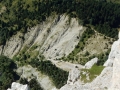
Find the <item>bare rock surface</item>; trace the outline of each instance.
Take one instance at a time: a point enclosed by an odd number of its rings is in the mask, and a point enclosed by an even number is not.
[[[78,20],[74,18],[71,19],[71,22],[69,22],[69,20],[68,16],[64,15],[60,15],[60,16],[49,17],[47,20],[36,26],[32,28],[29,28],[27,33],[24,35],[19,32],[15,35],[14,35],[7,41],[5,46],[0,46],[0,54],[2,54],[11,58],[18,53],[23,49],[26,47],[27,47],[26,53],[29,48],[35,45],[39,46],[37,48],[37,49],[39,52],[39,54],[43,54],[44,55],[46,59],[50,59],[53,60],[59,58],[63,57],[61,56],[66,56],[73,51],[76,45],[78,44],[79,40],[79,39],[86,28],[78,24]],[[66,70],[70,71],[68,79],[68,83],[62,87],[61,88],[60,90],[120,90],[120,44],[120,31],[119,34],[119,39],[113,43],[108,59],[105,63],[104,65],[105,67],[104,69],[99,76],[90,83],[85,84],[83,85],[80,80],[79,78],[80,74],[80,70],[77,69],[72,67],[75,66],[70,63],[66,62],[57,62],[55,65]],[[48,76],[43,75],[34,68],[33,68],[29,66],[22,66],[24,67],[20,67],[18,71],[21,76],[26,78],[29,80],[32,78],[36,78],[41,85],[45,90],[49,90],[56,89],[54,85],[52,83]],[[88,69],[92,67],[93,64],[97,62],[97,59],[93,60],[89,61],[91,62],[86,63],[85,67]],[[21,90],[25,90],[27,89],[23,89]]]
[[[80,88],[80,80],[79,82],[80,78],[80,71],[77,66],[73,68],[69,73],[68,80],[67,79],[67,84],[60,88],[62,89],[59,90],[79,90]]]
[[[94,58],[92,59],[85,64],[85,68],[88,69],[90,69],[93,65],[97,63],[98,59],[99,58]]]
[[[76,74],[76,71],[80,74],[79,72],[81,72],[74,69],[70,72],[73,72],[70,74],[69,72],[68,83],[62,87],[61,88],[60,90],[108,90],[108,88],[109,88],[111,84],[112,72],[113,68],[111,67],[106,67],[101,73],[99,76],[98,75],[96,79],[95,79],[90,83],[83,84],[80,80],[80,76],[78,79],[78,74]],[[74,78],[71,78],[71,76],[74,76]]]
[[[115,58],[113,65],[113,73],[112,77],[111,84],[108,90],[120,90],[120,68],[119,70],[120,66],[120,59],[117,58]],[[118,57],[120,58],[120,56]]]
[[[111,83],[110,83],[112,76],[112,72],[113,68],[111,67],[106,67],[101,73],[99,76],[97,76],[95,80],[94,80],[90,83],[88,83],[83,86],[88,87],[89,87],[89,90],[107,90]]]
[[[47,59],[51,59],[62,58],[60,57],[65,56],[72,52],[77,44],[78,44],[79,40],[79,39],[86,28],[80,25],[79,24],[77,19],[74,18],[73,17],[69,23],[69,19],[67,15],[61,15],[59,16],[55,15],[48,17],[47,20],[35,26],[36,27],[28,28],[28,29],[27,33],[23,35],[19,32],[15,35],[13,35],[7,42],[3,49],[0,45],[0,53],[11,58],[16,54],[20,52],[22,49],[27,48],[27,49],[26,53],[29,49],[30,48],[35,45],[38,46],[36,50],[40,52],[39,53],[44,55],[46,58]]]
[[[113,67],[112,76],[111,84],[109,88],[109,90],[120,90],[120,68],[119,70],[120,66],[120,30],[119,32],[119,36],[118,34],[119,39],[113,43],[110,54],[109,53],[109,58],[108,59],[104,65],[104,66],[108,66]]]
[[[27,33],[23,34],[22,34],[19,32],[18,32],[9,39],[4,46],[0,46],[0,54],[2,54],[11,58],[12,58],[25,48],[28,48],[24,51],[26,52],[29,51],[30,48],[35,45],[38,47],[36,49],[39,53],[44,55],[46,59],[52,59],[61,58],[62,56],[66,56],[73,51],[75,47],[78,43],[82,35],[86,28],[81,25],[79,25],[78,20],[75,18],[71,18],[71,20],[69,23],[69,17],[66,15],[53,15],[51,18],[51,16],[45,21],[35,26],[36,27],[28,28],[28,29]],[[45,90],[50,90],[55,87],[51,81],[48,76],[43,75],[35,69],[34,69],[29,66],[24,66],[19,68],[18,73],[23,77],[28,79],[29,80],[32,78],[37,78],[38,81]],[[69,66],[65,68],[65,64],[63,65],[65,70],[70,70],[74,65],[68,62],[69,63],[65,63]],[[62,63],[59,63],[58,66],[61,66]]]
[[[120,90],[120,30],[119,33],[119,37],[118,41],[116,41],[113,45],[113,49],[111,49],[111,56],[113,56],[112,60],[110,57],[109,61],[111,63],[112,61],[113,68],[113,72],[112,77],[111,84],[109,88],[109,90]],[[109,63],[108,64],[109,66]]]
[[[20,66],[17,70],[18,73],[20,74],[22,78],[27,78],[29,82],[32,78],[34,78],[40,83],[41,87],[45,90],[53,90],[51,89],[56,88],[53,83],[51,79],[46,75],[42,74],[41,72],[37,71],[37,69],[32,67],[29,65],[21,67]],[[23,88],[23,90],[24,90],[24,89]]]
[[[19,50],[20,52],[23,42],[23,41],[21,37],[23,35],[20,33],[18,33],[12,37],[7,41],[5,46],[1,48],[2,50],[1,49],[1,54],[2,54],[11,58],[16,54],[18,53]]]
[[[81,81],[79,81],[73,84],[69,84],[69,83],[63,86],[60,90],[120,90],[120,68],[119,70],[120,66],[120,31],[119,33],[119,39],[113,43],[110,54],[109,55],[108,59],[105,63],[104,66],[106,66],[103,70],[100,75],[95,78],[91,83],[87,83],[83,85],[81,85],[83,84],[79,82]],[[86,63],[85,67],[88,66],[90,65],[88,64],[92,61],[88,61],[90,62]],[[91,63],[89,69],[92,66]],[[69,78],[68,79],[69,81]]]
[[[80,71],[77,66],[75,68],[74,66],[74,70],[73,68],[69,73],[68,80],[67,79],[67,84],[73,85],[77,80],[79,80],[80,75]]]
[[[30,90],[29,86],[27,84],[25,85],[20,84],[15,82],[13,82],[11,86],[11,89],[10,88],[6,90],[29,90]]]
[[[120,52],[120,30],[119,33],[118,37],[119,39],[112,44],[114,45],[112,45],[110,53],[108,59],[105,63],[104,66],[113,66],[114,60],[116,58],[120,58],[118,56]]]

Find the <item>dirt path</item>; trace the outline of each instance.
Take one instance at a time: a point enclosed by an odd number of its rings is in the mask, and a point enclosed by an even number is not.
[[[76,66],[80,69],[81,69],[85,66],[83,66],[79,64],[75,64],[68,62],[66,62],[62,60],[59,61],[55,60],[49,59],[52,63],[56,65],[56,67],[60,68],[66,71],[70,71],[71,70]]]

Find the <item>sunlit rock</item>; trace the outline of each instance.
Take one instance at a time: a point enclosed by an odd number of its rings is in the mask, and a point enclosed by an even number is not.
[[[94,58],[92,59],[85,64],[85,68],[88,69],[90,69],[93,65],[97,63],[98,59],[99,58]]]
[[[20,84],[15,82],[13,82],[11,86],[11,89],[10,88],[6,90],[29,90],[30,90],[29,86],[27,84],[25,85]]]

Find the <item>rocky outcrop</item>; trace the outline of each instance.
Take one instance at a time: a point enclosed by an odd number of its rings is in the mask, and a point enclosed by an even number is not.
[[[84,87],[85,87],[90,88],[87,90],[108,90],[109,86],[110,88],[111,81],[110,83],[112,76],[113,71],[112,73],[113,68],[111,67],[106,67],[106,69],[105,67],[99,76],[98,76],[90,83],[85,84]],[[84,88],[82,89],[85,90]],[[113,90],[114,90],[114,89],[113,88]]]
[[[113,72],[112,77],[111,84],[109,88],[109,90],[120,90],[120,30],[119,32],[119,37],[118,41],[114,42],[114,43],[112,47],[110,54],[111,53],[110,55],[109,55],[109,62],[105,62],[108,63],[104,65],[109,66],[111,66],[108,64],[112,63],[113,67]],[[112,57],[114,58],[110,58],[110,57]]]
[[[113,67],[113,70],[111,71],[112,73],[111,86],[110,84],[109,90],[119,90],[120,88],[120,78],[119,73],[120,75],[120,68],[119,70],[120,66],[120,60],[119,62],[120,58],[120,31],[118,36],[119,38],[119,39],[113,43],[110,54],[109,53],[109,58],[108,59],[105,63],[104,66],[111,67]]]
[[[44,55],[46,59],[52,60],[55,59],[63,57],[61,56],[66,56],[71,52],[73,51],[75,47],[78,43],[81,36],[85,29],[84,27],[78,24],[78,20],[74,18],[71,19],[71,22],[69,22],[69,20],[68,16],[64,15],[60,15],[60,16],[49,17],[47,20],[36,26],[32,28],[29,28],[27,33],[25,34],[24,35],[19,32],[15,35],[14,35],[7,41],[5,46],[0,46],[0,54],[2,54],[11,58],[18,53],[23,49],[26,47],[28,49],[24,50],[27,52],[32,46],[36,45],[37,47],[36,49],[39,53]],[[105,67],[101,74],[95,79],[90,83],[85,84],[83,85],[79,78],[80,78],[80,70],[77,68],[72,69],[69,74],[68,80],[66,85],[60,88],[62,89],[59,90],[120,90],[120,75],[119,77],[120,71],[119,67],[120,65],[120,61],[119,63],[120,55],[120,32],[119,35],[119,39],[113,43],[108,59],[105,63],[104,65]],[[28,68],[32,70],[28,73],[27,71],[24,71],[28,69],[25,69],[27,67],[23,67],[24,69],[23,69],[18,73],[21,73],[22,76],[29,79],[32,76],[37,79],[40,84],[47,90],[51,90],[52,88],[56,89],[55,86],[50,85],[52,84],[48,77],[46,75],[43,79],[43,76],[36,71],[36,69],[31,69],[30,67]],[[88,69],[89,69],[96,63],[98,59],[96,58],[85,64],[85,68]],[[66,67],[71,69],[72,64],[67,63],[69,67],[66,66],[66,62],[64,65],[63,63],[65,62],[61,62],[55,65],[61,66],[59,65],[64,66],[65,71],[66,69]],[[46,83],[45,79],[49,81]],[[11,88],[12,89],[7,89],[10,90],[15,90]],[[35,73],[30,73],[32,72],[37,72]],[[16,84],[12,85],[15,86]]]
[[[68,81],[67,79],[67,84],[73,85],[79,78],[80,76],[80,71],[77,66],[69,72]]]
[[[93,59],[89,61],[85,64],[85,68],[88,69],[90,69],[93,65],[97,63],[98,59],[99,58],[93,58]]]
[[[114,69],[111,67],[106,67],[101,73],[99,76],[96,76],[98,77],[91,82],[92,83],[88,83],[84,84],[81,80],[80,82],[80,74],[81,70],[76,68],[72,69],[69,73],[67,84],[60,88],[62,89],[59,90],[104,90],[108,89],[109,85],[110,87],[111,81],[110,83],[112,76],[112,72],[110,72]],[[93,61],[95,59],[96,62],[97,58],[95,58],[90,61]],[[92,65],[91,66],[92,68]]]
[[[76,65],[69,73],[68,80],[67,79],[67,84],[60,88],[62,89],[59,90],[78,90],[78,89],[80,85],[80,80],[79,82],[80,78],[80,71]],[[80,89],[79,88],[79,90],[80,90]]]
[[[13,82],[11,86],[11,89],[6,89],[9,90],[30,90],[29,86],[28,85],[24,85],[14,82]]]
[[[104,65],[105,67],[99,76],[96,77],[91,83],[87,83],[83,85],[80,81],[70,85],[69,83],[62,87],[60,90],[120,90],[120,68],[119,70],[120,66],[120,60],[119,62],[120,58],[120,31],[119,34],[119,39],[113,43],[110,54],[109,55],[108,59],[105,63]],[[90,68],[93,64],[92,62],[94,61],[95,62],[98,60],[93,61],[95,60],[91,61],[88,61],[90,62],[86,63],[85,67]]]
[[[22,47],[23,41],[21,37],[22,37],[22,34],[21,33],[17,33],[17,34],[10,38],[6,43],[6,45],[1,47],[1,54],[2,54],[11,58],[20,51]]]
[[[113,72],[112,77],[111,84],[108,90],[120,90],[120,55],[119,57],[114,59],[113,68]]]
[[[60,57],[68,55],[69,53],[73,51],[75,47],[78,43],[81,36],[85,29],[84,27],[78,24],[78,20],[74,18],[72,18],[70,22],[68,16],[64,15],[56,16],[52,15],[54,16],[51,16],[45,21],[39,24],[34,27],[28,29],[27,33],[24,35],[23,35],[19,32],[15,35],[14,35],[7,41],[5,46],[3,47],[0,46],[0,53],[11,58],[16,54],[22,50],[22,49],[27,48],[26,52],[27,51],[28,51],[30,47],[34,46],[35,45],[37,46],[36,50],[40,52],[39,53],[44,55],[47,59],[49,58],[53,59],[60,58]]]
[[[20,78],[25,78],[29,81],[34,78],[38,81],[39,84],[40,82],[41,87],[45,90],[52,90],[52,88],[56,88],[55,87],[51,79],[46,75],[45,75],[39,71],[35,68],[31,67],[33,66],[28,65],[26,66],[20,67],[17,69],[17,73],[22,77]],[[24,89],[23,88],[23,90],[24,90]]]
[[[109,55],[108,59],[105,63],[104,66],[111,66],[112,68],[114,61],[115,58],[120,58],[118,57],[120,52],[120,51],[119,47],[120,49],[120,31],[118,37],[119,39],[118,40],[114,42],[111,48],[111,51]]]
[[[78,43],[81,37],[83,32],[84,32],[86,28],[81,25],[79,25],[77,18],[71,18],[71,20],[68,19],[70,18],[66,15],[53,15],[49,17],[45,21],[31,28],[28,28],[27,33],[23,34],[19,32],[18,32],[9,39],[4,46],[0,46],[0,54],[2,54],[11,58],[12,58],[23,50],[24,50],[26,54],[26,52],[29,52],[30,48],[34,46],[37,46],[37,48],[35,48],[35,51],[39,52],[39,54],[43,54],[44,55],[46,59],[55,59],[60,58],[64,56],[66,56],[73,51],[75,47]],[[43,77],[44,75],[39,76],[38,71],[37,73],[30,74],[32,73],[27,73],[27,75],[26,74],[25,72],[26,68],[23,73],[22,71],[22,76],[28,78],[32,76],[29,75],[32,75],[36,77],[38,81],[41,85],[41,86],[47,90],[51,90],[51,88],[54,88],[54,84],[53,86],[52,83],[48,76]],[[46,79],[47,81],[47,82],[45,81]],[[32,72],[33,68],[31,71]],[[34,71],[36,72],[36,70]],[[20,71],[19,73],[21,73]],[[27,76],[28,75],[28,77]]]

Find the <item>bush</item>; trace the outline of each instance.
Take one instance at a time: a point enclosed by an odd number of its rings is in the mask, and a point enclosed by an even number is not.
[[[28,83],[27,79],[23,78],[21,78],[19,82],[24,85],[24,84],[28,84],[31,90],[43,90],[43,89],[40,85],[36,80],[37,79],[31,79]]]

